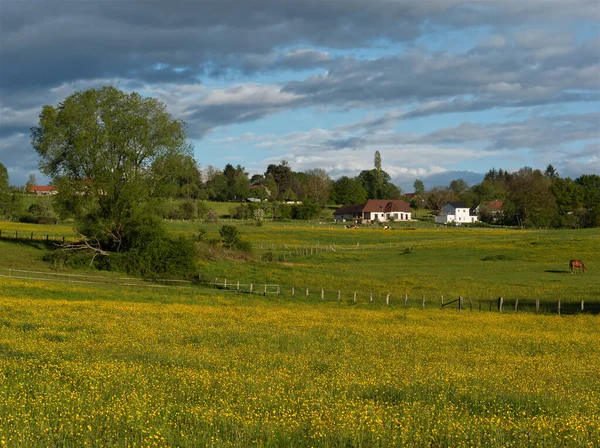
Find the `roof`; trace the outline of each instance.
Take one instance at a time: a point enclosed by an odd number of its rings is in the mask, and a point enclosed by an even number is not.
[[[363,209],[366,204],[367,203],[362,203],[364,204],[359,204],[347,205],[342,207],[338,209],[334,212],[334,215],[355,214],[362,213]]]
[[[469,208],[467,204],[464,202],[449,202],[450,205],[455,208]]]
[[[498,211],[502,209],[504,204],[504,202],[503,201],[495,200],[493,201],[491,201],[484,203],[491,211]]]
[[[402,212],[411,213],[412,211],[409,205],[405,202],[401,200],[381,200],[369,199],[366,203],[349,205],[340,208],[333,213],[336,215],[351,214],[369,212],[379,212],[383,213],[398,212]]]
[[[36,192],[49,192],[56,191],[56,187],[51,185],[49,186],[30,186],[28,187],[29,191]]]

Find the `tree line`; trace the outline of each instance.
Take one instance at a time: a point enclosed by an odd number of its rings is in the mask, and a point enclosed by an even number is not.
[[[514,172],[492,169],[487,172],[482,182],[471,187],[462,179],[454,180],[446,187],[435,187],[426,191],[421,180],[417,179],[414,184],[416,196],[411,199],[412,208],[426,207],[436,215],[447,202],[460,201],[473,208],[478,207],[480,220],[487,223],[511,226],[557,228],[579,228],[600,226],[600,176],[595,174],[583,175],[573,180],[568,177],[562,178],[552,165],[548,165],[545,171],[525,167]]]
[[[242,201],[254,198],[258,203],[233,210],[237,217],[250,214],[259,224],[267,207],[273,218],[312,218],[323,212],[326,205],[362,203],[369,199],[408,199],[414,208],[428,208],[434,215],[448,201],[461,200],[472,206],[494,200],[504,201],[501,215],[489,212],[487,220],[509,225],[555,227],[588,227],[600,225],[600,175],[584,175],[574,180],[560,177],[551,165],[544,173],[527,167],[515,172],[490,170],[481,183],[470,187],[461,178],[451,182],[449,186],[425,190],[423,182],[417,179],[414,184],[415,192],[408,197],[392,182],[390,175],[382,169],[381,155],[376,151],[372,169],[366,169],[354,177],[345,176],[333,181],[324,169],[319,168],[300,172],[294,171],[287,161],[268,165],[264,173],[250,176],[243,166],[227,164],[222,170],[210,166],[202,171],[194,158],[192,147],[187,140],[186,124],[172,117],[160,101],[134,93],[125,93],[111,86],[74,93],[55,106],[47,105],[42,108],[38,125],[31,129],[31,144],[38,154],[40,171],[51,179],[59,193],[51,201],[32,204],[25,215],[38,220],[51,210],[59,219],[73,219],[76,231],[82,236],[82,251],[110,269],[121,269],[144,275],[167,275],[195,270],[195,241],[168,235],[162,221],[166,199],[180,199],[180,212],[196,214],[201,200]],[[9,186],[7,169],[0,163],[0,216],[16,219],[21,213],[21,194]]]

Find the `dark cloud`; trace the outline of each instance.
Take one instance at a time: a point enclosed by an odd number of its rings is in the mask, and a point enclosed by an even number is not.
[[[35,85],[54,85],[83,78],[108,77],[127,77],[134,73],[150,81],[156,73],[149,69],[158,64],[166,64],[170,67],[187,69],[190,77],[213,73],[217,74],[244,68],[244,59],[253,56],[256,61],[269,55],[277,48],[304,44],[330,48],[345,49],[368,46],[380,41],[411,41],[436,27],[447,28],[516,25],[536,19],[560,18],[563,22],[574,17],[591,20],[598,17],[598,8],[594,1],[579,0],[543,2],[538,0],[519,2],[504,0],[490,0],[485,6],[454,0],[430,0],[426,2],[374,0],[206,0],[195,2],[177,0],[166,2],[139,0],[115,1],[2,1],[0,19],[0,59],[3,63],[2,88],[28,88]],[[172,81],[181,80],[181,73],[171,70],[160,73]]]
[[[42,104],[56,104],[75,90],[110,84],[127,91],[134,89],[165,101],[172,114],[188,122],[191,137],[200,138],[220,126],[259,120],[286,111],[307,107],[343,110],[393,108],[397,111],[338,130],[339,134],[330,135],[325,147],[360,149],[391,137],[380,134],[383,128],[391,131],[397,120],[460,112],[598,101],[600,94],[600,43],[596,29],[600,15],[597,0],[493,0],[472,3],[462,0],[327,0],[175,0],[167,2],[142,0],[106,1],[79,0],[29,1],[0,0],[0,156],[5,165],[30,170],[33,152],[28,145],[29,128],[35,125]],[[451,144],[471,136],[488,143],[490,149],[509,149],[521,144],[534,148],[594,137],[593,119],[572,118],[566,126],[550,119],[526,120],[515,127],[468,124],[459,129],[445,129],[420,137],[431,144]],[[472,30],[486,30],[481,41],[457,47],[445,44],[448,33],[469,35]],[[275,79],[284,71],[286,81],[251,85],[264,73]],[[306,70],[317,75],[306,77]]]

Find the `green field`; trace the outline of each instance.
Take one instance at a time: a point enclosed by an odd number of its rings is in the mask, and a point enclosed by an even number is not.
[[[309,295],[320,294],[322,288],[327,299],[353,296],[355,291],[361,299],[372,295],[379,301],[389,293],[392,301],[425,297],[428,302],[438,303],[443,295],[447,301],[462,297],[473,300],[490,300],[501,296],[510,302],[519,299],[523,303],[537,299],[549,302],[560,300],[564,302],[599,302],[600,295],[600,229],[568,230],[532,230],[428,227],[419,223],[398,223],[391,231],[376,227],[351,230],[329,223],[268,223],[261,227],[245,223],[237,224],[244,239],[252,243],[254,254],[250,259],[204,251],[204,258],[198,261],[198,273],[206,280],[231,283],[280,285],[280,290],[290,295],[292,286],[299,291],[309,289]],[[34,231],[36,235],[53,234],[74,238],[69,226],[41,226],[0,222],[0,230],[7,236],[18,230],[27,236]],[[208,239],[219,239],[218,230],[223,223],[166,222],[171,232],[193,236],[201,228],[206,230]],[[0,257],[0,267],[8,268],[30,264],[30,259],[41,259],[42,250],[32,252],[33,256],[19,257],[20,248],[11,260]],[[568,264],[570,259],[581,259],[586,263],[587,274],[570,275]],[[4,240],[7,253],[12,253],[9,240]],[[39,269],[48,269],[47,265],[40,263]]]
[[[198,274],[235,284],[279,284],[282,295],[237,294],[202,285],[162,288],[124,278],[124,274],[59,268],[43,261],[49,245],[38,239],[0,239],[0,446],[216,446],[307,446],[338,447],[437,446],[596,447],[600,439],[599,316],[586,314],[559,316],[542,307],[543,313],[520,312],[534,297],[549,303],[597,303],[600,296],[600,230],[555,231],[500,229],[434,228],[424,224],[398,225],[392,230],[365,228],[351,230],[329,223],[267,223],[261,227],[239,224],[244,239],[251,241],[255,253],[249,257],[199,244]],[[4,236],[13,232],[73,236],[70,226],[36,226],[0,222]],[[221,223],[167,222],[171,232],[192,235],[203,227],[209,239],[217,238]],[[477,300],[501,296],[507,297],[505,312],[478,311]],[[448,301],[462,295],[473,310],[440,309],[440,295]],[[569,275],[568,259],[581,258],[589,269],[586,274]],[[520,298],[521,310],[514,313],[514,299]],[[44,278],[39,282],[17,276]]]

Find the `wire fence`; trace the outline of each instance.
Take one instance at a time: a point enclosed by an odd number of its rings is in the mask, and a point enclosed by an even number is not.
[[[199,275],[195,281],[174,279],[157,279],[147,280],[130,277],[108,277],[90,274],[59,273],[7,268],[0,268],[0,278],[23,280],[99,286],[151,288],[159,288],[175,290],[192,290],[209,289],[241,295],[252,295],[287,300],[302,300],[314,302],[335,302],[349,304],[369,304],[395,307],[429,309],[433,308],[446,309],[454,309],[460,311],[484,311],[506,313],[524,312],[550,314],[576,314],[581,313],[600,314],[600,302],[568,301],[544,299],[504,298],[451,297],[442,295],[408,294],[355,291],[349,290],[301,287],[267,283],[250,283],[216,278],[209,280]]]
[[[442,295],[432,296],[409,294],[388,293],[330,289],[287,286],[276,284],[255,284],[216,278],[212,280],[200,280],[202,284],[224,291],[233,293],[272,296],[283,299],[346,303],[350,304],[365,303],[397,307],[455,309],[462,311],[494,311],[503,313],[529,312],[551,314],[576,314],[581,313],[600,314],[600,302],[584,302],[586,301],[540,299],[506,298],[502,297],[494,298],[459,297],[453,298]]]

